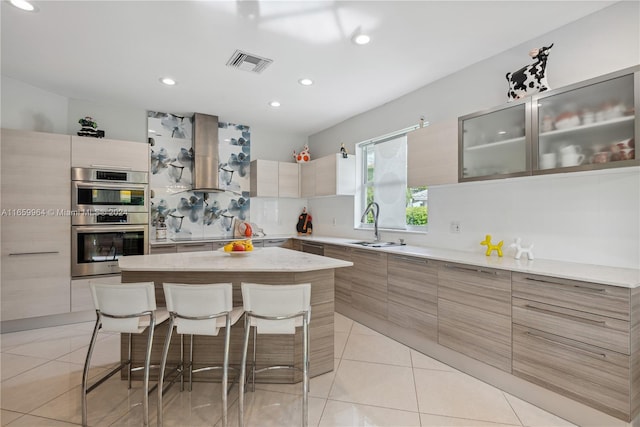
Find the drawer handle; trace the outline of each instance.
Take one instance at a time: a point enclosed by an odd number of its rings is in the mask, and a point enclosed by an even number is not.
[[[594,288],[585,286],[577,285],[568,285],[563,283],[547,280],[537,278],[529,277],[525,277],[525,280],[529,281],[545,283],[556,285],[565,286],[572,286],[579,289],[583,292],[590,293],[605,293],[607,289],[603,288]]]
[[[529,304],[525,304],[525,308],[535,311],[543,313],[557,316],[567,318],[578,321],[578,322],[597,325],[606,326],[606,321],[602,321],[587,319],[569,314],[556,312],[554,311],[541,308]]]
[[[33,255],[54,254],[58,254],[60,252],[58,251],[40,251],[38,252],[23,252],[13,253],[9,253],[9,256],[14,256]]]
[[[428,260],[412,257],[394,255],[392,258],[398,260],[416,264],[429,264]]]
[[[579,347],[573,346],[569,344],[561,342],[542,336],[526,331],[525,334],[530,336],[536,339],[552,343],[572,350],[573,351],[577,351],[587,355],[599,357],[599,358],[606,359],[606,354],[584,349]]]
[[[180,246],[187,247],[206,247],[210,245],[206,244],[199,244],[196,243],[192,244],[183,244]]]
[[[445,268],[452,269],[450,270],[464,271],[468,271],[481,273],[498,276],[498,272],[496,271],[487,271],[480,268],[454,266],[447,264],[445,264]]]

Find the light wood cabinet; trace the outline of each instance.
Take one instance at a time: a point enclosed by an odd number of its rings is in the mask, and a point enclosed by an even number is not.
[[[90,283],[113,284],[121,284],[121,277],[119,273],[118,275],[108,276],[101,276],[93,278],[79,279],[75,279],[71,281],[71,311],[75,312],[91,310],[95,310],[92,297],[91,292],[89,287]]]
[[[309,198],[312,197],[354,195],[356,184],[356,169],[355,156],[349,154],[347,158],[343,158],[341,154],[328,155],[300,165],[301,191],[301,196]]]
[[[387,320],[387,254],[383,252],[354,249],[352,251],[353,273],[351,291],[351,303],[353,308],[369,315],[374,316],[383,320]]]
[[[300,190],[299,165],[295,163],[278,162],[278,187],[279,197],[286,198],[298,198],[300,195]]]
[[[458,183],[458,126],[457,119],[427,126],[416,130],[407,134],[407,183],[410,188],[433,185]]]
[[[2,129],[2,163],[1,167],[2,187],[1,193],[3,214],[1,229],[2,266],[1,281],[1,317],[2,321],[66,313],[70,312],[70,266],[71,262],[70,221],[68,214],[70,207],[70,136]]]
[[[630,421],[640,409],[640,403],[637,398],[640,394],[640,322],[637,309],[640,305],[640,289],[621,288],[592,283],[520,273],[513,273],[513,374],[572,398],[611,415]]]
[[[300,186],[299,172],[300,166],[296,163],[291,163],[263,160],[255,160],[251,162],[250,193],[251,197],[265,197],[298,198],[300,194],[299,184]]]
[[[278,189],[279,175],[279,166],[277,161],[261,160],[255,160],[250,163],[251,168],[250,181],[250,197],[278,197],[279,193]]]
[[[388,310],[388,320],[404,328],[415,335],[437,342],[438,309],[437,305],[438,285],[438,262],[422,258],[400,255],[389,254],[387,262]]]
[[[310,162],[300,164],[300,191],[301,197],[305,198],[316,197],[316,164],[315,160]]]
[[[155,245],[150,247],[149,254],[153,254],[177,253],[177,245],[175,244],[170,244],[168,245]]]
[[[148,171],[150,158],[149,153],[149,147],[147,143],[106,139],[75,136],[71,136],[71,166],[76,167],[116,169],[127,169],[137,171]]]
[[[344,267],[335,270],[334,276],[335,288],[336,311],[340,311],[339,305],[342,304],[351,305],[351,292],[353,276],[353,267]],[[324,245],[324,256],[342,260],[352,262],[352,249],[343,246],[329,245]]]
[[[194,242],[192,243],[181,243],[176,245],[176,249],[178,253],[189,252],[210,251],[214,250],[213,242]]]
[[[505,371],[511,372],[511,272],[507,271],[450,263],[443,263],[438,270],[438,342],[442,345]]]

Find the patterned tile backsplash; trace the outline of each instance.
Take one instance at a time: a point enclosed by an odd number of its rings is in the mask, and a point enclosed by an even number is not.
[[[232,237],[234,220],[250,221],[250,209],[249,187],[250,183],[250,153],[251,141],[249,126],[219,122],[219,161],[218,168],[221,188],[226,191],[208,193],[191,191],[192,185],[193,157],[192,118],[158,112],[148,112],[148,134],[151,145],[150,159],[151,225],[155,226],[158,216],[164,216],[170,238],[209,238]]]

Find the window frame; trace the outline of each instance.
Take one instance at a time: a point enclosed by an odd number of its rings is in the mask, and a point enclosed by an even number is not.
[[[374,138],[359,142],[355,144],[356,164],[356,175],[357,179],[356,188],[356,193],[354,197],[354,229],[359,230],[373,230],[373,224],[361,222],[360,220],[363,212],[367,205],[367,189],[374,186],[373,180],[369,180],[368,173],[368,169],[367,148],[403,136],[406,138],[408,133],[419,128],[419,124]],[[418,226],[406,224],[406,217],[405,219],[405,229],[387,228],[379,227],[379,229],[390,232],[405,233],[411,233],[426,234],[428,225]]]

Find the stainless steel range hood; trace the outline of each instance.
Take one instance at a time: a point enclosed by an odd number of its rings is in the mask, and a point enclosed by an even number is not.
[[[218,171],[219,161],[218,117],[199,113],[194,113],[193,120],[193,147],[194,153],[193,176],[193,191],[214,192],[220,192],[224,191],[219,184],[219,175]]]

